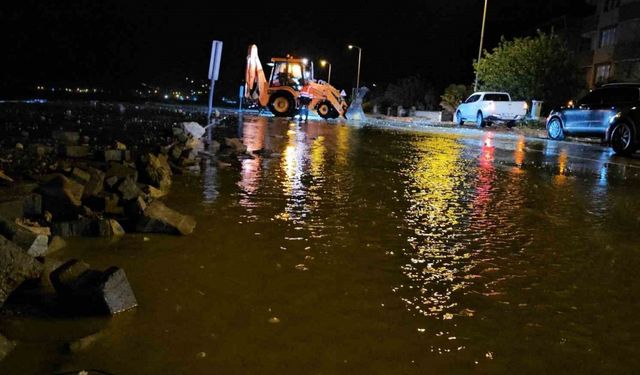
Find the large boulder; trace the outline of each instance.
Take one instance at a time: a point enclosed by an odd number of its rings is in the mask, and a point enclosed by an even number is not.
[[[77,132],[63,131],[57,130],[52,132],[52,138],[57,141],[66,145],[74,145],[78,144],[80,137],[79,133]]]
[[[54,223],[52,227],[52,234],[64,237],[77,237],[81,236],[88,237],[117,237],[122,235],[125,233],[121,225],[115,219],[95,218],[92,219],[84,217],[76,220]]]
[[[247,152],[247,146],[243,144],[243,143],[240,139],[236,138],[225,138],[225,144],[227,147],[232,149],[234,153],[239,154],[243,154]]]
[[[81,202],[85,187],[81,184],[60,174],[55,174],[45,178],[44,183],[38,188],[38,192],[43,196],[43,209],[50,212],[56,221],[74,219],[76,218],[82,203]]]
[[[67,308],[81,314],[114,314],[128,310],[137,306],[137,301],[124,271],[117,267],[112,267],[103,272],[91,269],[88,264],[72,259],[51,273],[51,281],[59,297]]]
[[[161,154],[155,155],[148,153],[145,159],[144,172],[147,182],[151,185],[164,191],[167,191],[170,187],[172,183],[172,172],[167,155]]]
[[[35,279],[39,278],[43,269],[41,264],[16,245],[0,235],[0,305],[1,307],[11,293],[26,280]]]
[[[138,222],[136,228],[137,232],[148,233],[163,233],[187,235],[192,233],[196,226],[196,222],[194,218],[190,216],[181,214],[164,205],[162,202],[155,200],[148,204]]]
[[[48,228],[36,227],[32,227],[10,221],[0,216],[0,235],[1,235],[13,242],[33,257],[44,256],[47,252],[50,232],[49,232]]]

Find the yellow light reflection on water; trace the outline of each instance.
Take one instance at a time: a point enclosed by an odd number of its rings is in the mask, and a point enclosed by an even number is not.
[[[467,209],[463,204],[461,197],[465,174],[461,157],[462,147],[455,138],[441,137],[420,137],[414,143],[416,157],[407,173],[410,182],[405,194],[410,204],[406,218],[407,224],[415,232],[415,237],[408,239],[412,249],[410,263],[403,266],[403,271],[412,281],[410,288],[415,290],[402,298],[410,309],[428,316],[436,316],[444,319],[452,316],[450,312],[457,304],[451,301],[451,293],[464,288],[466,282],[461,273],[467,266],[469,256],[463,245],[455,239],[456,228]]]

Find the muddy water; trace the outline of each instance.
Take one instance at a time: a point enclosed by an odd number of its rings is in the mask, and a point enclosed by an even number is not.
[[[118,241],[75,240],[61,256],[80,257],[99,269],[115,264],[125,268],[141,307],[112,319],[58,320],[16,318],[4,321],[0,327],[6,335],[23,341],[0,366],[0,374],[45,374],[92,368],[115,374],[301,374],[631,373],[640,367],[640,298],[638,231],[639,162],[615,158],[599,147],[470,134],[422,133],[358,128],[312,122],[302,126],[285,121],[246,117],[241,132],[250,150],[266,148],[281,154],[276,158],[244,160],[240,169],[219,169],[207,160],[195,174],[178,177],[168,204],[196,217],[199,225],[191,237],[128,235]],[[97,332],[99,338],[90,346],[74,354],[65,353],[64,342]]]

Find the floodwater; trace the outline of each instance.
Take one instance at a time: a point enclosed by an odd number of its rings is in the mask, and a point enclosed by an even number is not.
[[[82,258],[97,269],[115,265],[124,267],[141,306],[111,319],[60,320],[13,318],[0,323],[4,335],[22,342],[0,366],[1,374],[53,374],[82,369],[96,369],[112,374],[446,374],[634,373],[640,370],[640,292],[638,234],[640,227],[640,161],[615,157],[605,148],[593,145],[523,139],[486,132],[416,132],[357,127],[312,121],[307,126],[284,120],[247,116],[240,131],[249,150],[265,148],[280,154],[273,157],[243,160],[240,168],[217,169],[215,162],[205,160],[199,170],[177,178],[167,204],[197,218],[198,226],[192,237],[129,234],[117,242],[77,239],[59,256]],[[64,351],[64,343],[99,331],[94,344],[72,355]]]

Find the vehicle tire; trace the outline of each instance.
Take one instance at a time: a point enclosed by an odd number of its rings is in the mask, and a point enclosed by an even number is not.
[[[330,102],[326,100],[324,100],[317,105],[316,108],[318,115],[324,119],[334,119],[338,117],[339,117],[339,113],[338,113]]]
[[[551,139],[556,140],[560,140],[564,139],[564,133],[561,120],[557,117],[552,117],[554,118],[550,119],[547,125],[547,129],[548,137]]]
[[[609,142],[613,150],[616,154],[628,156],[635,152],[637,148],[637,146],[634,140],[634,130],[631,125],[624,121],[622,121],[615,124],[612,129]]]
[[[462,112],[458,111],[456,113],[456,121],[461,127],[464,123],[464,121],[461,115],[461,113]]]
[[[478,112],[476,119],[476,126],[479,128],[484,128],[486,125],[486,121],[485,123],[484,118],[482,112]]]
[[[291,94],[287,92],[280,92],[273,94],[270,98],[268,106],[271,112],[277,117],[293,117],[297,112],[295,101]]]
[[[506,127],[510,129],[516,126],[516,122],[514,121],[509,121],[508,123],[507,121]]]

